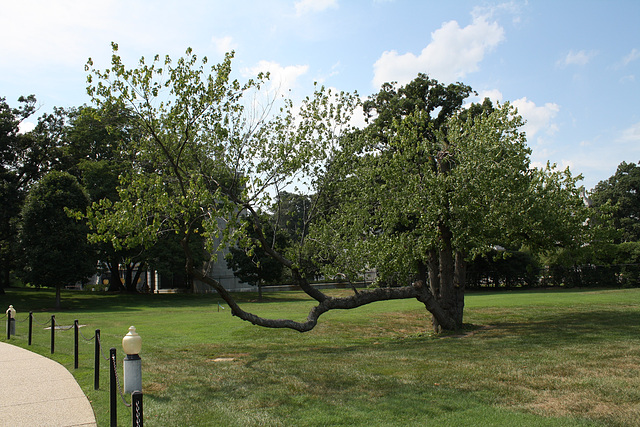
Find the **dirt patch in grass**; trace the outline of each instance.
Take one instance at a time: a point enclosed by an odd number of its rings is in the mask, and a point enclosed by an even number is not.
[[[149,383],[145,383],[144,385],[144,389],[145,393],[154,394],[158,394],[164,392],[167,388],[168,387],[164,384],[159,383],[155,382],[151,382]]]
[[[582,392],[565,390],[561,393],[553,392],[542,393],[538,395],[536,401],[523,407],[524,409],[543,416],[568,417],[582,417],[601,421],[611,425],[638,425],[638,420],[640,420],[640,404],[636,403],[617,404],[612,402],[606,402],[601,400],[598,396],[591,392]]]
[[[217,363],[222,362],[232,362],[249,357],[251,355],[248,353],[226,353],[215,356],[217,357],[212,357],[205,360],[205,362],[213,362]]]

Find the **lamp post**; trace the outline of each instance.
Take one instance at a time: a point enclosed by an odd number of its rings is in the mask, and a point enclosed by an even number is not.
[[[141,348],[141,338],[136,331],[135,327],[131,326],[128,333],[124,337],[122,341],[123,349],[126,355],[123,366],[124,373],[123,377],[124,381],[124,393],[131,393],[135,391],[142,391],[141,364],[141,359],[139,355]]]

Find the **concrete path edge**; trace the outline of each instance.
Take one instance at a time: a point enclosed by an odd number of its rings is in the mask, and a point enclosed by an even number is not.
[[[57,362],[22,348],[0,341],[0,382],[4,388],[0,400],[0,425],[5,426],[27,427],[50,426],[68,427],[79,426],[97,426],[95,416],[88,399],[70,372]]]

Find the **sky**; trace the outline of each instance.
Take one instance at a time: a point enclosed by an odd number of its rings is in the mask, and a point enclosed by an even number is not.
[[[620,162],[640,162],[640,0],[515,0],[511,1],[351,0],[19,0],[0,0],[0,95],[13,107],[21,95],[35,94],[41,110],[24,125],[25,130],[41,115],[57,107],[77,107],[91,102],[86,92],[85,64],[90,57],[99,69],[108,67],[111,56],[111,42],[117,42],[124,63],[134,67],[141,56],[168,55],[177,59],[190,46],[198,56],[207,56],[210,63],[222,61],[225,52],[234,50],[233,75],[242,80],[268,70],[273,80],[299,98],[311,93],[315,82],[343,91],[358,92],[363,99],[379,91],[382,82],[407,83],[423,72],[443,83],[463,82],[477,91],[476,102],[488,97],[495,101],[513,103],[523,117],[533,165],[542,166],[549,161],[584,177],[582,184],[588,190],[614,174]]]

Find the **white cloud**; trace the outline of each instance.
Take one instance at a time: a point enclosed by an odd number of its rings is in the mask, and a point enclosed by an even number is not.
[[[415,78],[419,72],[423,72],[445,83],[453,82],[479,69],[479,64],[487,53],[504,40],[504,29],[496,22],[489,22],[486,16],[474,16],[472,23],[462,29],[456,21],[448,21],[431,34],[431,42],[417,55],[410,52],[401,55],[396,51],[385,51],[374,65],[374,73],[373,84],[377,87],[386,82],[396,81],[400,84],[406,84]]]
[[[241,74],[245,77],[254,77],[261,72],[268,72],[270,75],[270,91],[274,91],[277,95],[281,95],[293,89],[297,86],[297,79],[308,72],[309,66],[307,65],[284,66],[272,61],[261,60],[256,66],[242,69]]]
[[[299,16],[303,15],[307,13],[314,13],[321,12],[330,8],[337,8],[338,6],[337,0],[300,0],[295,3],[296,14]]]
[[[0,39],[11,42],[0,43],[0,57],[27,69],[34,64],[50,66],[65,66],[81,70],[90,55],[98,62],[104,54],[109,60],[112,41],[120,44],[120,53],[125,60],[129,54],[134,55],[133,61],[139,59],[137,51],[151,57],[156,53],[182,54],[189,44],[184,44],[184,34],[190,30],[188,21],[179,19],[181,12],[177,6],[150,7],[149,2],[134,2],[123,0],[106,0],[102,1],[68,0],[51,1],[37,0],[2,2],[3,23],[0,27]],[[155,51],[159,45],[161,50]]]
[[[358,105],[354,110],[349,124],[350,125],[356,128],[363,129],[369,124],[366,121],[366,117],[362,106]]]
[[[631,62],[640,59],[640,50],[634,48],[629,54],[624,57],[622,61],[623,65],[627,65]]]
[[[338,62],[334,64],[328,72],[322,72],[317,75],[314,79],[318,84],[320,84],[324,85],[326,81],[332,77],[339,75],[342,67],[339,61]]]
[[[640,122],[638,122],[623,131],[622,132],[619,138],[619,141],[624,142],[640,142]]]
[[[503,95],[500,90],[494,89],[492,90],[486,90],[482,91],[479,93],[479,97],[481,101],[485,99],[486,98],[488,98],[494,102],[502,102],[503,96]]]
[[[491,89],[489,90],[483,90],[478,92],[478,96],[473,94],[466,99],[463,108],[469,108],[472,103],[482,103],[485,98],[489,98],[494,104],[499,102],[501,103],[503,99],[503,95],[501,91],[497,89]]]
[[[553,134],[558,130],[558,126],[553,121],[560,109],[560,105],[553,103],[547,103],[543,106],[537,106],[534,102],[529,100],[525,97],[511,102],[517,109],[519,114],[526,120],[523,130],[527,134],[527,138],[530,140],[537,134],[542,131],[549,135]]]
[[[26,121],[22,121],[19,125],[19,133],[23,134],[31,131],[36,128],[36,124],[35,123]]]
[[[67,1],[63,2],[47,2],[27,0],[16,2],[2,2],[3,24],[0,28],[0,38],[8,42],[0,43],[0,55],[31,62],[37,59],[55,64],[66,63],[64,64],[83,65],[87,58],[83,53],[91,43],[96,41],[96,34],[103,32],[111,17],[108,2]],[[89,30],[94,25],[94,31]]]
[[[576,65],[583,66],[590,62],[590,61],[597,53],[594,51],[589,51],[581,50],[577,52],[571,51],[566,55],[566,57],[558,61],[558,65],[565,67],[571,65]]]
[[[518,2],[512,0],[512,1],[505,2],[497,4],[486,4],[479,6],[475,6],[472,12],[472,16],[477,17],[483,17],[492,18],[496,16],[496,15],[505,14],[513,16],[512,22],[520,22],[520,16],[524,5]]]
[[[634,83],[636,79],[635,75],[627,75],[620,78],[619,81],[621,84]]]
[[[216,51],[219,55],[223,55],[236,49],[237,45],[233,40],[232,36],[227,36],[223,37],[212,37],[211,41]]]
[[[572,160],[562,159],[560,162],[559,168],[557,169],[562,170],[563,170],[567,168],[567,167],[572,171],[572,175],[575,175],[574,171],[576,168],[576,163]]]
[[[469,99],[470,102],[479,103],[483,102],[485,98],[489,98],[494,103],[498,102],[502,102],[503,98],[503,95],[501,91],[497,89],[491,89],[487,90],[483,90],[479,91],[477,96],[471,96]]]

